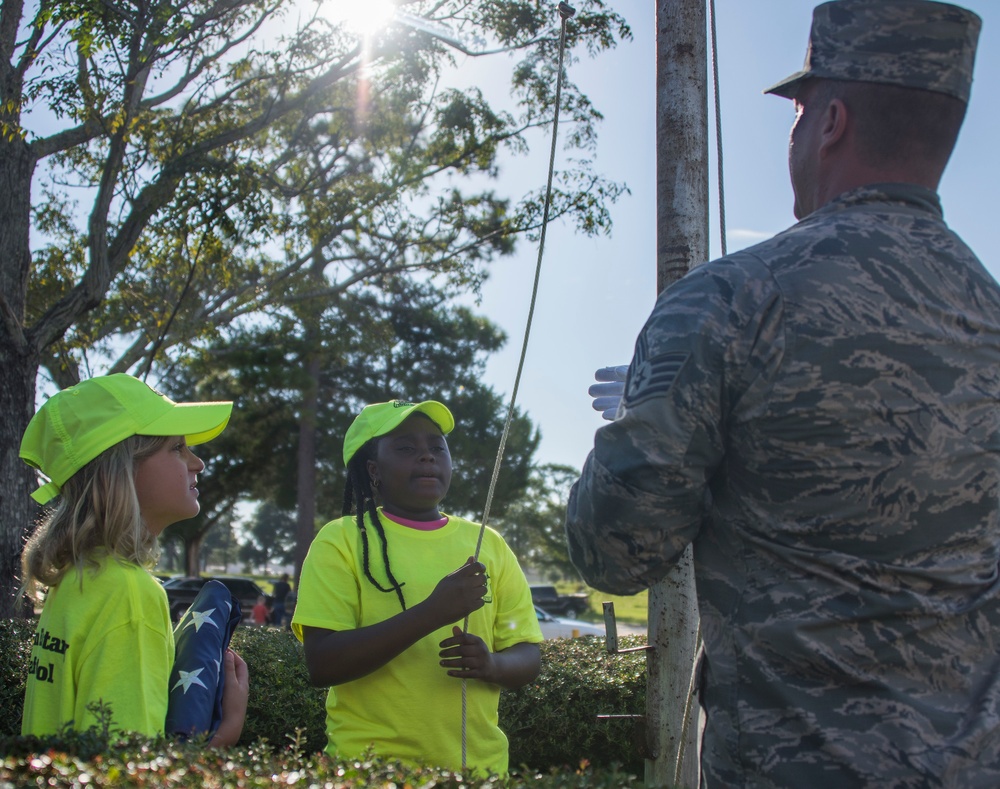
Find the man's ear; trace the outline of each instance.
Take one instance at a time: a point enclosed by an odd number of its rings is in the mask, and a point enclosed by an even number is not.
[[[848,110],[842,99],[834,98],[827,103],[823,113],[820,135],[820,155],[824,154],[843,140],[847,132]]]

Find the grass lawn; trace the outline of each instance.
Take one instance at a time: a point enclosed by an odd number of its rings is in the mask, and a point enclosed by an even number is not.
[[[590,600],[594,615],[596,619],[603,621],[603,602],[614,602],[616,620],[634,625],[646,626],[648,622],[648,592],[643,591],[638,594],[629,596],[618,596],[592,590]]]
[[[559,593],[568,593],[585,591],[589,593],[590,608],[579,616],[581,621],[603,622],[603,602],[614,602],[616,620],[623,623],[639,626],[646,626],[648,621],[648,591],[643,591],[635,595],[625,596],[613,595],[576,584],[570,583],[556,584]]]

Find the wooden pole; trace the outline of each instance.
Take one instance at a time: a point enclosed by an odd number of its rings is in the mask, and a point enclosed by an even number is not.
[[[656,72],[657,276],[658,293],[683,276],[690,267],[708,259],[708,144],[706,0],[656,0]],[[690,723],[685,723],[692,669],[696,653],[699,621],[690,546],[672,572],[649,591],[649,643],[654,646],[647,659],[647,735],[650,758],[646,760],[646,786],[695,788],[699,786],[698,730],[698,706],[692,702]]]

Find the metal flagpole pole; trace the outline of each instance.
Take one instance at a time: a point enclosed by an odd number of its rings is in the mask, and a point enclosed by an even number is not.
[[[656,71],[657,291],[662,291],[695,265],[708,259],[708,144],[706,0],[656,0]],[[649,643],[655,648],[647,653],[647,738],[646,785],[697,788],[699,782],[697,706],[691,700],[691,677],[699,640],[699,623],[691,551],[690,545],[679,564],[649,591]]]

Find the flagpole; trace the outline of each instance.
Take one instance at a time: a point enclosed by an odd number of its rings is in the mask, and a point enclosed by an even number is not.
[[[708,142],[706,0],[656,0],[656,166],[657,188],[657,286],[658,293],[683,276],[690,267],[708,259]],[[647,726],[648,754],[645,779],[647,786],[676,786],[694,789],[699,785],[698,704],[689,705],[692,670],[697,650],[699,620],[690,545],[677,566],[648,592],[649,643],[655,648],[647,653]]]

